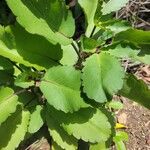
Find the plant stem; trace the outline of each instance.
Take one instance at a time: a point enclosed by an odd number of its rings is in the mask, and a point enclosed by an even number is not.
[[[80,42],[76,41],[77,44],[79,48],[79,53],[82,51],[81,44]]]
[[[22,72],[24,71],[14,62],[9,60],[14,66]]]
[[[78,49],[75,45],[76,44],[72,43],[71,44],[78,56],[81,61],[82,59],[80,55],[80,53]]]
[[[91,33],[90,37],[92,37],[96,29],[96,27],[95,25]]]

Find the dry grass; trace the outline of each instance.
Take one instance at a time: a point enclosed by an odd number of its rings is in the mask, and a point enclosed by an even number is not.
[[[121,18],[124,19],[128,20],[132,25],[133,27],[142,29],[146,30],[150,30],[150,0],[130,0],[128,4],[126,6],[116,13],[116,18],[119,19]]]

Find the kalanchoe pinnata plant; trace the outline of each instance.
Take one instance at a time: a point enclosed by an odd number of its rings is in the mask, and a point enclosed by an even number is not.
[[[115,121],[113,113],[110,111],[109,106],[115,107],[112,102],[113,95],[121,95],[137,102],[150,109],[150,91],[147,86],[143,81],[139,80],[133,75],[125,72],[121,64],[121,58],[126,59],[147,64],[150,64],[150,53],[149,49],[150,43],[150,31],[143,31],[132,28],[129,24],[124,21],[113,19],[114,12],[125,6],[128,0],[111,0],[107,1],[99,0],[80,0],[72,2],[63,0],[6,0],[8,6],[16,17],[15,24],[8,26],[0,26],[0,137],[0,150],[12,150],[16,149],[22,141],[26,141],[32,135],[40,130],[43,126],[46,127],[50,137],[53,150],[75,150],[80,149],[81,143],[90,150],[104,150],[109,149],[113,140],[118,150],[125,148],[122,141],[127,140],[127,135],[123,132],[115,132]]]

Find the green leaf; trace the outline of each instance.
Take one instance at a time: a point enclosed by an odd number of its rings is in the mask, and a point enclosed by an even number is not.
[[[98,1],[99,0],[91,0],[93,1],[89,0],[78,0],[78,2],[83,9],[86,16],[87,21],[88,25],[87,29],[86,30],[86,36],[89,37],[94,27],[94,17],[96,12]]]
[[[119,44],[116,46],[112,46],[105,48],[108,50],[107,53],[111,53],[110,54],[119,58],[129,59],[127,58],[129,58],[134,61],[138,61],[142,62],[146,64],[150,64],[150,56],[149,52],[150,53],[148,48],[143,49],[139,47],[140,48],[131,48],[131,47],[127,45],[125,46],[121,46],[123,45]]]
[[[102,10],[101,10],[103,15],[106,15],[119,10],[123,7],[127,5],[126,4],[130,1],[128,0],[110,0],[106,3],[104,2],[102,6]]]
[[[104,0],[98,0],[97,8],[94,16],[94,22],[97,27],[101,21],[102,17],[102,12],[101,12],[103,1]]]
[[[70,135],[72,135],[79,140],[80,139],[84,140],[85,142],[89,142],[88,141],[93,143],[98,142],[104,142],[108,140],[112,134],[112,129],[111,122],[109,122],[108,115],[112,120],[112,116],[106,110],[100,109],[95,109],[90,107],[88,108],[83,108],[76,112],[72,113],[67,113],[67,114],[61,111],[58,111],[51,107],[49,107],[48,110],[50,111],[49,115],[57,120],[58,123],[60,123],[60,126],[64,128],[66,132]],[[52,120],[51,122],[53,122]],[[59,117],[56,117],[57,116]]]
[[[1,56],[0,57],[0,70],[5,70],[10,71],[8,70],[13,70],[13,66],[11,62],[9,62],[9,60]]]
[[[123,141],[116,141],[115,144],[117,150],[126,150],[126,149],[125,145]]]
[[[48,109],[46,112],[46,119],[48,127],[48,129],[55,143],[56,142],[62,149],[71,150],[76,150],[77,148],[78,143],[77,139],[76,139],[72,136],[68,135],[66,131],[60,126],[60,122],[59,117],[57,120],[56,118],[56,114],[55,116],[51,114],[51,113]],[[47,108],[51,109],[50,107]]]
[[[38,131],[42,126],[44,124],[42,116],[42,107],[39,105],[38,104],[31,114],[30,120],[28,128],[28,132],[30,133],[34,133]]]
[[[107,21],[103,23],[102,22],[102,26],[103,26],[107,29],[111,30],[112,31],[114,35],[121,32],[125,31],[129,29],[131,29],[131,27],[128,22],[124,21],[116,20],[109,20],[111,21]]]
[[[52,150],[63,150],[56,142],[52,142]]]
[[[0,57],[0,86],[4,85],[8,86],[13,84],[14,78],[13,79],[14,75],[13,77],[14,69],[12,63],[6,58],[5,58],[1,56]]]
[[[83,35],[81,39],[82,47],[83,51],[90,52],[94,52],[92,51],[96,50],[96,47],[99,46],[98,40],[97,42],[95,39],[86,37],[84,36]]]
[[[132,100],[138,103],[139,103],[144,106],[148,108],[149,110],[150,108],[150,90],[149,90],[147,85],[141,80],[138,80],[135,76],[131,75],[126,75],[126,79],[125,77],[123,88],[119,91],[119,94]]]
[[[146,31],[134,29],[130,29],[128,30],[127,30],[123,32],[118,33],[115,37],[114,41],[127,41],[132,42],[136,44],[150,44],[150,31]]]
[[[65,2],[61,0],[55,0],[51,1],[43,0],[38,1],[32,0],[28,1],[24,0],[20,1],[21,0],[6,0],[7,3],[9,7],[17,17],[17,21],[29,32],[33,34],[37,34],[43,36],[48,40],[54,44],[59,43],[65,45],[69,45],[72,41],[73,40],[69,38],[73,36],[75,29],[75,25],[74,20],[70,11],[66,9]]]
[[[0,70],[0,86],[5,86],[3,85],[7,86],[12,85],[14,81],[13,75],[8,72],[9,71],[4,70]]]
[[[99,142],[101,143],[94,144],[90,144],[90,149],[88,150],[108,150],[107,146],[106,148],[106,143],[104,142]]]
[[[126,149],[125,145],[123,141],[128,141],[128,136],[126,132],[124,132],[120,131],[116,133],[116,135],[113,140],[114,140],[115,144],[117,150],[126,150]]]
[[[0,139],[0,149],[3,150],[13,150],[17,148],[19,144],[24,138],[25,135],[27,131],[27,129],[30,113],[27,111],[21,111],[21,109],[17,109],[17,111],[8,118],[0,127],[0,135],[3,135],[3,138]]]
[[[107,117],[104,112],[98,109],[97,108],[95,112],[91,109],[92,110],[88,109],[84,110],[83,109],[76,113],[71,114],[73,115],[68,115],[68,121],[62,123],[63,128],[68,132],[68,134],[72,135],[78,139],[81,139],[87,142],[95,143],[96,142],[104,142],[108,140],[110,138],[111,134],[111,125],[109,122]],[[91,117],[89,118],[85,122],[85,119],[87,119],[87,113],[91,112],[90,111],[93,113]]]
[[[12,113],[14,113],[16,109],[16,107],[18,103],[18,97],[11,88],[5,87],[7,88],[0,88],[0,126],[1,124],[1,123],[5,121],[11,114]]]
[[[128,141],[128,134],[126,132],[122,131],[118,131],[116,134],[115,138],[114,136],[114,141]]]
[[[68,45],[66,46],[61,46],[61,47],[63,51],[62,57],[60,61],[61,64],[63,65],[72,66],[76,64],[78,59],[78,57],[73,47],[71,46],[73,45]]]
[[[34,67],[37,69],[42,69],[49,68],[54,65],[58,65],[59,58],[60,60],[62,56],[62,51],[60,45],[53,45],[46,40],[44,38],[37,35],[34,35],[30,34],[17,24],[18,25],[13,26],[9,26],[5,28],[1,26],[0,27],[0,55],[18,63],[25,64],[23,65]]]
[[[75,70],[72,66],[57,66],[59,67],[54,67],[48,70],[43,79],[41,83],[40,88],[43,93],[49,104],[56,108],[56,109],[61,110],[67,113],[67,112],[71,112],[76,111],[83,107],[88,107],[88,106],[83,100],[80,96],[80,71]]]
[[[124,73],[122,68],[118,60],[112,56],[108,54],[104,53],[99,53],[101,54],[95,54],[88,58],[84,64],[83,72],[82,76],[83,84],[83,90],[87,95],[90,99],[93,99],[98,102],[102,103],[107,101],[107,98],[108,94],[111,95],[115,94],[116,92],[122,88],[123,82]]]
[[[114,101],[108,102],[107,106],[110,108],[117,109],[122,109],[123,108],[123,104],[121,102],[113,100]]]
[[[29,71],[27,72],[23,72],[17,76],[16,80],[15,81],[15,85],[23,88],[27,88],[34,85],[34,81],[32,80],[32,76],[33,72]]]

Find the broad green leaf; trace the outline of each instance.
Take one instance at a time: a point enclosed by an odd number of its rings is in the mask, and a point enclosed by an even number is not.
[[[123,32],[118,33],[115,37],[114,41],[127,41],[132,42],[136,44],[150,44],[150,31],[146,31],[134,29],[130,29],[128,30],[127,30]]]
[[[88,106],[80,96],[80,71],[75,70],[73,66],[60,66],[58,67],[54,67],[48,70],[40,85],[40,88],[43,93],[49,104],[56,108],[56,109],[61,110],[67,113],[67,112],[71,112],[76,111],[83,107],[88,107]]]
[[[103,111],[96,109],[96,111],[94,112],[91,110],[86,109],[85,112],[83,109],[76,113],[71,114],[73,115],[68,115],[68,120],[65,124],[65,122],[62,123],[63,128],[68,132],[68,134],[72,135],[78,139],[81,139],[87,142],[95,143],[96,142],[103,142],[107,141],[110,137],[112,133],[111,132],[111,126],[110,122],[109,122],[107,117]],[[87,120],[86,121],[87,115],[88,112],[89,114],[89,111],[93,112],[92,116]]]
[[[7,3],[10,8],[17,17],[17,21],[29,32],[33,34],[37,34],[42,36],[54,44],[59,43],[65,45],[69,45],[72,41],[73,40],[69,38],[73,36],[75,29],[75,25],[74,20],[70,11],[66,9],[65,2],[61,0],[52,0],[54,1],[46,0],[38,0],[40,1],[32,0],[6,0]]]
[[[49,133],[50,131],[50,137],[51,135],[55,143],[56,142],[62,149],[71,150],[76,150],[77,148],[78,143],[77,139],[76,139],[72,136],[68,135],[66,131],[60,126],[60,123],[61,117],[59,121],[59,118],[60,116],[55,115],[55,116],[51,114],[51,112],[47,110],[46,113],[46,120],[48,127]],[[47,108],[51,109],[50,107]]]
[[[36,106],[36,107],[31,114],[31,115],[28,128],[28,132],[30,133],[34,133],[38,131],[42,126],[44,124],[42,116],[42,107],[39,105]]]
[[[5,121],[11,114],[12,113],[14,113],[16,109],[16,107],[18,103],[18,97],[11,88],[5,87],[7,88],[0,88],[0,126],[1,124],[1,123]]]
[[[90,144],[90,149],[88,150],[108,150],[107,146],[106,148],[106,143],[104,142],[100,142],[96,144]]]
[[[54,65],[58,65],[57,61],[62,58],[62,51],[60,45],[53,45],[46,40],[44,38],[37,35],[34,35],[30,34],[17,24],[18,25],[13,26],[9,26],[5,28],[1,26],[0,27],[0,55],[18,63],[25,64],[23,65],[34,67],[38,69],[43,69],[48,68]]]
[[[67,114],[61,111],[58,111],[51,107],[49,107],[48,110],[50,111],[49,116],[55,118],[55,119],[65,130],[69,135],[72,135],[79,140],[80,139],[84,140],[86,142],[90,142],[94,143],[99,142],[104,142],[108,140],[112,134],[112,130],[111,123],[113,122],[109,122],[108,115],[112,120],[112,116],[109,115],[111,114],[105,111],[107,110],[98,109],[90,108],[92,107],[87,108],[83,108],[76,112],[72,113],[67,113]],[[55,121],[50,121],[53,122]],[[59,117],[56,117],[57,116]]]
[[[139,48],[134,49],[136,48],[132,48],[129,46],[123,46],[120,44],[114,47],[112,46],[106,48],[108,49],[107,53],[111,53],[110,54],[119,58],[129,59],[127,58],[129,58],[134,61],[138,61],[142,62],[146,64],[150,64],[150,55],[149,48],[145,49]]]
[[[110,55],[105,53],[101,53],[99,54],[95,54],[88,58],[84,64],[83,72],[82,76],[83,84],[83,90],[87,95],[90,99],[93,99],[98,102],[102,103],[107,101],[107,94],[112,95],[122,88],[123,82],[124,73],[120,63],[117,59]]]
[[[78,0],[78,2],[83,9],[86,16],[87,21],[88,25],[86,32],[86,36],[90,36],[91,33],[94,27],[94,17],[96,12],[98,1],[99,0]]]
[[[60,61],[61,64],[63,65],[72,66],[76,64],[78,59],[78,57],[73,47],[71,46],[73,45],[68,45],[66,46],[61,46],[61,47],[63,51],[62,57]]]
[[[106,3],[105,1],[102,6],[102,10],[101,10],[103,15],[106,15],[119,10],[123,7],[127,5],[126,4],[130,1],[128,0],[110,0]]]
[[[3,150],[15,150],[23,139],[24,139],[24,137],[27,131],[27,129],[30,113],[27,111],[21,111],[21,109],[17,109],[15,113],[10,116],[0,127],[0,134],[2,138],[0,138],[0,149]]]
[[[131,75],[126,75],[126,79],[125,77],[123,88],[119,91],[119,94],[132,100],[141,104],[149,109],[150,109],[150,89],[148,89],[148,87],[142,80],[138,80],[135,76]]]

